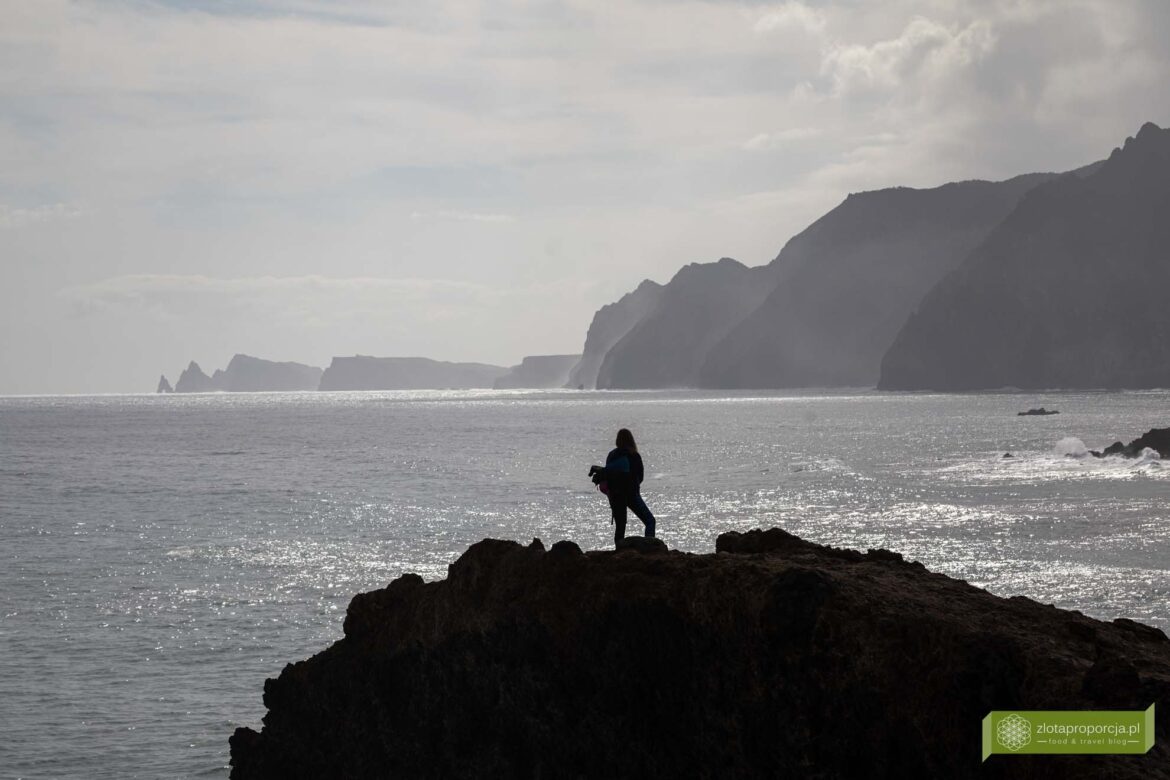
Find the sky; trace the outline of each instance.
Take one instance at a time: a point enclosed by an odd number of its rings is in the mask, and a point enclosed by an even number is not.
[[[648,278],[664,283],[683,265],[731,256],[751,266],[771,261],[787,240],[854,191],[1069,169],[1103,158],[1146,121],[1170,125],[1170,4],[1159,0],[907,0],[815,2],[524,1],[208,0],[197,2],[3,0],[0,4],[0,394],[152,391],[161,372],[173,381],[191,359],[210,373],[238,353],[326,366],[333,355],[416,356],[514,365],[525,355],[580,353],[592,314]]]

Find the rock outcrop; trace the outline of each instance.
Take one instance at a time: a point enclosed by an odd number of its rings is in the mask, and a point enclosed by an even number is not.
[[[492,388],[496,380],[508,373],[506,367],[477,363],[453,363],[420,358],[354,356],[350,357],[335,357],[321,378],[319,389],[323,391],[348,390],[472,389],[479,388]]]
[[[173,391],[179,393],[290,391],[304,391],[317,390],[323,373],[321,368],[293,362],[275,362],[236,353],[224,370],[217,369],[209,378],[193,360],[183,372]],[[164,390],[165,375],[160,381],[158,392],[170,392],[169,386]]]
[[[172,393],[175,391],[165,375],[161,375],[156,389],[156,393]]]
[[[241,354],[235,354],[224,371],[216,370],[211,379],[217,389],[234,392],[281,391],[304,391],[317,390],[323,373],[321,368],[293,362],[277,362],[265,360]]]
[[[1160,459],[1170,459],[1170,427],[1160,429],[1153,429],[1127,444],[1117,441],[1099,453],[1094,451],[1094,455],[1102,456],[1121,455],[1127,457],[1138,457],[1147,448],[1157,452]]]
[[[381,590],[356,596],[347,609],[343,639],[309,660],[290,665],[266,684],[264,730],[238,729],[231,739],[232,778],[517,777],[1170,778],[1170,722],[1159,718],[1154,749],[1142,756],[995,756],[980,764],[981,719],[992,709],[1144,709],[1155,702],[1160,715],[1170,703],[1170,643],[1161,631],[1124,619],[1105,622],[1019,597],[1003,599],[880,549],[865,553],[819,546],[776,529],[721,535],[714,554],[695,555],[654,547],[585,553],[568,540],[551,547],[485,539],[450,566],[447,580],[429,583],[409,573]]]
[[[217,389],[211,378],[206,375],[195,361],[191,361],[188,366],[181,374],[174,388],[175,393],[195,393],[212,392]]]
[[[1170,321],[1166,317],[1166,293],[1170,285],[1170,133],[1148,123],[1087,177],[1066,175],[1030,190],[1016,208],[956,270],[939,282],[905,324],[882,361],[880,389],[957,391],[998,388],[1170,388]]]
[[[571,370],[566,386],[574,388],[594,389],[597,385],[598,372],[607,353],[620,340],[644,317],[654,310],[663,289],[661,285],[645,279],[635,290],[625,295],[616,302],[602,307],[594,316],[589,327],[580,362]]]
[[[512,367],[508,373],[493,382],[494,389],[539,389],[560,388],[566,386],[570,372],[581,360],[582,355],[544,355],[524,357],[519,365]]]

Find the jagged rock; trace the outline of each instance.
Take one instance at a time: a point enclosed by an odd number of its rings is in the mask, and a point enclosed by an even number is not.
[[[902,560],[893,552],[828,549],[775,529],[720,536],[717,554],[588,552],[562,540],[551,547],[484,539],[450,565],[447,580],[427,583],[410,574],[381,590],[355,596],[346,615],[343,639],[307,661],[290,665],[265,685],[266,715],[261,733],[242,727],[231,737],[232,778],[529,777],[725,777],[1170,778],[1170,720],[1158,718],[1155,747],[1145,756],[997,756],[979,763],[980,722],[990,709],[1125,709],[1170,706],[1170,644],[1159,631],[1128,621],[1111,624],[1021,598],[1005,599]]]
[[[553,544],[549,552],[555,556],[566,557],[575,557],[585,555],[578,545],[570,540],[562,540]]]
[[[1110,445],[1101,452],[1091,451],[1095,455],[1100,456],[1121,455],[1127,457],[1138,457],[1146,447],[1157,452],[1160,458],[1170,458],[1170,427],[1161,429],[1152,429],[1128,444],[1118,441]]]
[[[161,375],[157,386],[156,393],[173,393],[174,390],[165,375]]]
[[[217,389],[211,378],[206,375],[195,361],[191,361],[188,367],[182,373],[174,388],[175,393],[193,393],[212,392]]]
[[[626,550],[631,550],[640,553],[656,553],[665,552],[669,549],[662,540],[652,537],[630,536],[632,537],[626,537],[616,542],[615,548],[619,551]]]

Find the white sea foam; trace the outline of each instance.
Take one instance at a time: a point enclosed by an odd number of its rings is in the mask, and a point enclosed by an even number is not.
[[[1089,455],[1089,450],[1081,439],[1071,436],[1060,439],[1053,448],[1053,452],[1059,456],[1077,458],[1083,458]]]

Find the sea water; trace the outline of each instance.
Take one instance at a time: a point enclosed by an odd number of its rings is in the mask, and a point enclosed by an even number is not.
[[[467,546],[485,537],[551,542],[569,537],[588,549],[612,545],[607,504],[585,475],[590,464],[602,462],[619,426],[634,430],[646,465],[645,498],[657,517],[659,536],[673,548],[708,553],[723,530],[778,526],[817,542],[863,549],[884,547],[1003,596],[1020,594],[1106,619],[1125,616],[1170,630],[1170,466],[1153,457],[1096,459],[1085,452],[1170,424],[1170,392],[929,395],[858,392],[719,395],[699,392],[443,392],[258,394],[3,398],[0,413],[0,776],[26,778],[225,777],[230,733],[239,725],[260,726],[263,681],[338,639],[348,599],[411,571],[436,580]],[[1061,410],[1059,416],[1017,417],[1017,411],[1040,405]]]

